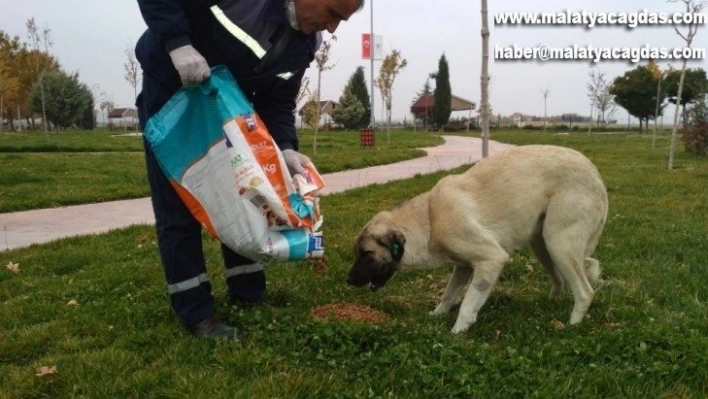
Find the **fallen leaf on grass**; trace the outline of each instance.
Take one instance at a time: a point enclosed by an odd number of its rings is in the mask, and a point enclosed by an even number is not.
[[[72,299],[73,300],[70,300],[67,304],[67,306],[77,306],[80,304],[77,301]]]
[[[605,327],[611,330],[615,330],[618,329],[622,327],[622,324],[620,323],[607,323]]]
[[[558,331],[563,331],[565,328],[565,324],[560,321],[556,320],[555,319],[552,323],[555,330]]]
[[[36,371],[35,375],[38,377],[43,377],[49,375],[56,374],[57,370],[56,366],[46,367],[48,366],[41,366],[36,369]]]
[[[19,264],[10,261],[6,266],[7,269],[13,273],[17,274],[20,270],[19,268]]]

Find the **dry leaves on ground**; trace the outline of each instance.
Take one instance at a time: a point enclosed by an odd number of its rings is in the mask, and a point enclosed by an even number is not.
[[[56,374],[57,370],[56,366],[46,367],[48,366],[41,366],[36,369],[36,371],[35,375],[38,377],[43,377],[49,375]]]
[[[554,328],[557,331],[561,331],[565,330],[566,327],[564,323],[560,321],[554,319],[552,323]]]
[[[20,270],[19,268],[19,264],[10,261],[6,266],[7,269],[13,273],[17,274]]]

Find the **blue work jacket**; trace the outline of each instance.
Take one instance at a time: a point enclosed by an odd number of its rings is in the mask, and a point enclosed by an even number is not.
[[[258,70],[262,58],[285,29],[289,29],[283,0],[137,0],[148,28],[136,44],[136,56],[143,70],[143,88],[137,102],[142,124],[146,123],[148,118],[158,112],[167,101],[181,86],[180,78],[168,54],[173,49],[190,44],[205,58],[210,66],[225,65],[230,71],[281,149],[298,149],[298,141],[295,130],[296,98],[305,70],[312,62],[321,40],[319,32],[308,35],[297,32],[293,35],[286,50],[273,66],[265,70]]]

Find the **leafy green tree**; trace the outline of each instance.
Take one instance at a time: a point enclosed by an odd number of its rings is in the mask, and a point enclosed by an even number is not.
[[[332,117],[335,122],[344,126],[345,129],[350,130],[355,130],[361,127],[361,123],[362,117],[365,113],[365,109],[353,91],[351,87],[346,87],[344,93],[339,100],[339,104],[332,113]]]
[[[434,104],[432,113],[433,123],[442,129],[448,121],[452,112],[451,105],[452,97],[448,64],[444,53],[439,60],[438,70],[435,76]]]
[[[636,68],[626,72],[621,76],[615,78],[610,88],[610,94],[614,96],[615,103],[627,110],[630,115],[637,117],[640,121],[640,131],[642,131],[645,121],[647,128],[649,119],[653,119],[655,114],[657,101],[657,86],[661,75],[652,71],[652,65],[641,65]],[[665,96],[665,92],[660,94],[659,103],[662,103]],[[664,111],[659,110],[659,116]]]
[[[694,69],[690,68],[685,71],[684,83],[681,97],[682,117],[685,126],[686,120],[686,106],[693,103],[702,97],[702,96],[708,89],[708,79],[706,76],[706,71],[700,68]],[[681,71],[673,69],[667,73],[664,83],[667,97],[672,104],[676,104],[677,100],[678,88],[681,75]]]
[[[88,104],[83,111],[80,118],[77,123],[80,128],[88,130],[93,130],[95,127],[96,113],[94,96],[88,88],[84,84],[84,87],[87,91],[86,95],[88,98]]]
[[[686,125],[682,130],[682,137],[684,144],[685,151],[695,154],[704,156],[708,155],[708,94],[703,94],[697,98],[688,112],[688,119]]]
[[[23,117],[27,118],[28,123],[33,126],[34,121],[30,111],[30,97],[29,93],[43,71],[50,72],[59,70],[59,66],[56,60],[48,53],[37,50],[31,50],[16,36],[12,37],[0,30],[0,61],[5,63],[7,75],[17,80],[17,90],[7,90],[4,100],[7,118],[16,119]],[[19,108],[20,115],[16,114]]]
[[[354,129],[370,125],[371,123],[371,103],[366,81],[363,67],[359,66],[349,80],[345,89],[350,88],[353,94],[364,108],[364,113],[359,120],[353,127]]]
[[[0,58],[0,134],[3,130],[3,122],[7,115],[5,98],[10,98],[16,95],[18,88],[18,80],[8,73],[9,69],[6,64],[6,61]]]
[[[59,128],[66,128],[78,123],[81,117],[85,112],[88,107],[91,107],[91,98],[90,90],[83,84],[79,82],[78,73],[69,75],[62,71],[45,74],[34,86],[30,94],[32,110],[36,112],[42,109],[42,103],[41,86],[43,83],[44,91],[44,103],[47,120]]]

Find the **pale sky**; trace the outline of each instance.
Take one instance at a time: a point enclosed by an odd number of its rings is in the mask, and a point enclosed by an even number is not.
[[[589,114],[590,107],[587,95],[588,72],[593,65],[612,79],[635,66],[625,61],[602,61],[598,63],[587,61],[493,61],[494,45],[553,46],[636,47],[646,45],[654,47],[682,47],[684,43],[671,26],[626,28],[622,27],[545,26],[493,26],[494,12],[563,12],[567,10],[599,12],[635,12],[643,10],[670,13],[683,11],[683,3],[671,3],[664,0],[595,0],[524,2],[517,0],[489,0],[490,40],[490,101],[495,114],[508,115],[515,112],[543,115],[543,97],[540,89],[548,89],[548,115],[567,113]],[[458,0],[366,0],[365,8],[339,27],[331,55],[336,67],[322,74],[322,99],[338,100],[348,79],[358,66],[364,66],[368,82],[370,74],[370,61],[361,59],[361,34],[370,32],[372,8],[374,34],[383,36],[385,55],[397,48],[409,64],[396,78],[393,88],[393,116],[394,120],[411,119],[409,108],[417,93],[422,89],[428,74],[437,70],[439,58],[444,53],[448,61],[453,94],[479,104],[481,60],[481,24],[480,1]],[[78,71],[82,81],[107,93],[118,107],[133,106],[133,89],[124,78],[125,49],[132,46],[146,28],[135,1],[61,0],[1,0],[0,29],[27,42],[25,23],[32,16],[40,27],[49,26],[54,43],[51,52],[67,72]],[[708,26],[701,25],[692,47],[708,47]],[[311,79],[310,88],[317,88],[317,71],[313,63],[306,75]],[[375,117],[381,119],[381,99],[375,87]],[[708,60],[689,61],[689,67],[708,69]],[[615,117],[627,121],[627,113],[620,108]],[[377,76],[380,62],[374,62]],[[667,109],[665,119],[674,114]],[[680,63],[675,61],[671,64],[680,68]],[[662,68],[669,64],[661,61]]]

